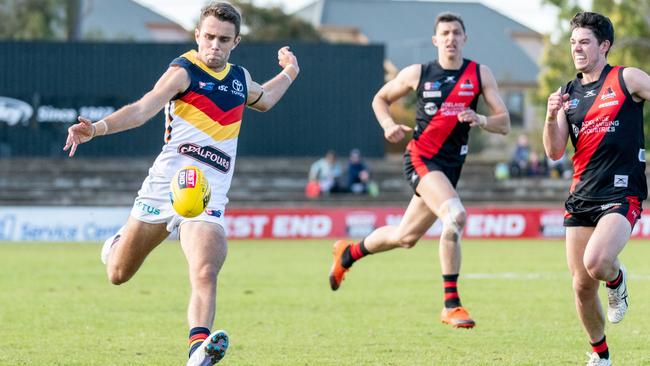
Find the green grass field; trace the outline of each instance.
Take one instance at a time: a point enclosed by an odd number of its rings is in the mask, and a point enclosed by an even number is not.
[[[564,247],[562,241],[469,241],[464,241],[464,262],[459,288],[462,298],[477,322],[475,330],[454,330],[438,322],[443,296],[435,242],[425,240],[412,250],[398,250],[367,258],[356,264],[339,291],[331,292],[327,279],[331,258],[329,241],[231,241],[228,259],[219,278],[217,327],[228,330],[232,344],[222,365],[579,365],[587,361],[584,353],[590,350],[574,309],[570,278],[564,261]],[[99,258],[99,245],[77,244],[52,245],[0,243],[0,365],[184,365],[186,360],[186,303],[189,291],[184,257],[176,241],[159,246],[132,280],[121,286],[109,285]],[[650,365],[650,266],[650,243],[638,241],[630,243],[621,257],[630,271],[631,309],[620,325],[608,325],[607,336],[615,365]]]

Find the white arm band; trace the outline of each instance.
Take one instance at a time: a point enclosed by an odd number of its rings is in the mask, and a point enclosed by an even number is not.
[[[487,124],[487,117],[483,115],[477,114],[479,127],[484,128]]]
[[[95,132],[93,136],[101,136],[105,135],[108,131],[108,127],[106,121],[102,119],[93,124],[94,128],[95,126],[94,132]],[[101,129],[98,127],[102,126],[102,128]]]
[[[289,75],[289,73],[284,70],[283,70],[279,73],[282,75],[286,77],[291,84],[293,82],[293,78]]]

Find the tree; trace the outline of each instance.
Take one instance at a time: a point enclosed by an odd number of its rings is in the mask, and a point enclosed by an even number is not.
[[[650,3],[646,0],[593,0],[591,10],[608,16],[614,25],[615,33],[614,44],[608,57],[609,63],[613,65],[621,65],[637,67],[648,72],[650,71],[650,60],[647,56],[650,52]],[[535,99],[541,105],[545,106],[548,95],[575,77],[575,70],[570,53],[569,33],[569,21],[577,12],[585,10],[580,7],[577,0],[544,0],[544,3],[558,7],[559,13],[557,21],[559,32],[557,40],[552,41],[550,37],[546,37],[543,61],[544,68],[540,78],[540,87]],[[650,111],[647,107],[644,112],[645,141],[650,141]],[[547,108],[543,108],[544,113]]]
[[[311,24],[291,15],[284,13],[282,9],[278,7],[264,8],[254,6],[251,1],[237,0],[234,2],[241,11],[246,32],[243,36],[249,41],[266,41],[289,40],[318,41],[322,39],[317,31]]]
[[[64,38],[66,33],[66,0],[0,0],[0,39],[23,40],[32,40],[36,39],[47,40],[59,40]]]

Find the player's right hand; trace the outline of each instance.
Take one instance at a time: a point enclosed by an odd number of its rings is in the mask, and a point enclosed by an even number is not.
[[[70,157],[74,156],[78,145],[90,141],[93,137],[95,129],[91,121],[83,117],[79,116],[78,119],[79,123],[75,124],[68,128],[68,134],[65,145],[63,148],[64,152],[70,149],[69,156]]]
[[[394,143],[401,141],[405,137],[407,132],[411,132],[412,128],[404,125],[398,124],[385,128],[384,133],[385,137],[389,142]]]
[[[547,121],[552,121],[556,120],[558,113],[568,99],[570,95],[568,93],[562,94],[561,91],[561,86],[556,92],[551,94],[548,99],[547,106]]]

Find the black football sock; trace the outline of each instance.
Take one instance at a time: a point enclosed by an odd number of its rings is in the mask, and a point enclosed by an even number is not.
[[[461,306],[461,304],[457,288],[457,281],[460,274],[450,274],[448,275],[443,275],[444,297],[444,304],[446,308],[453,308]]]

